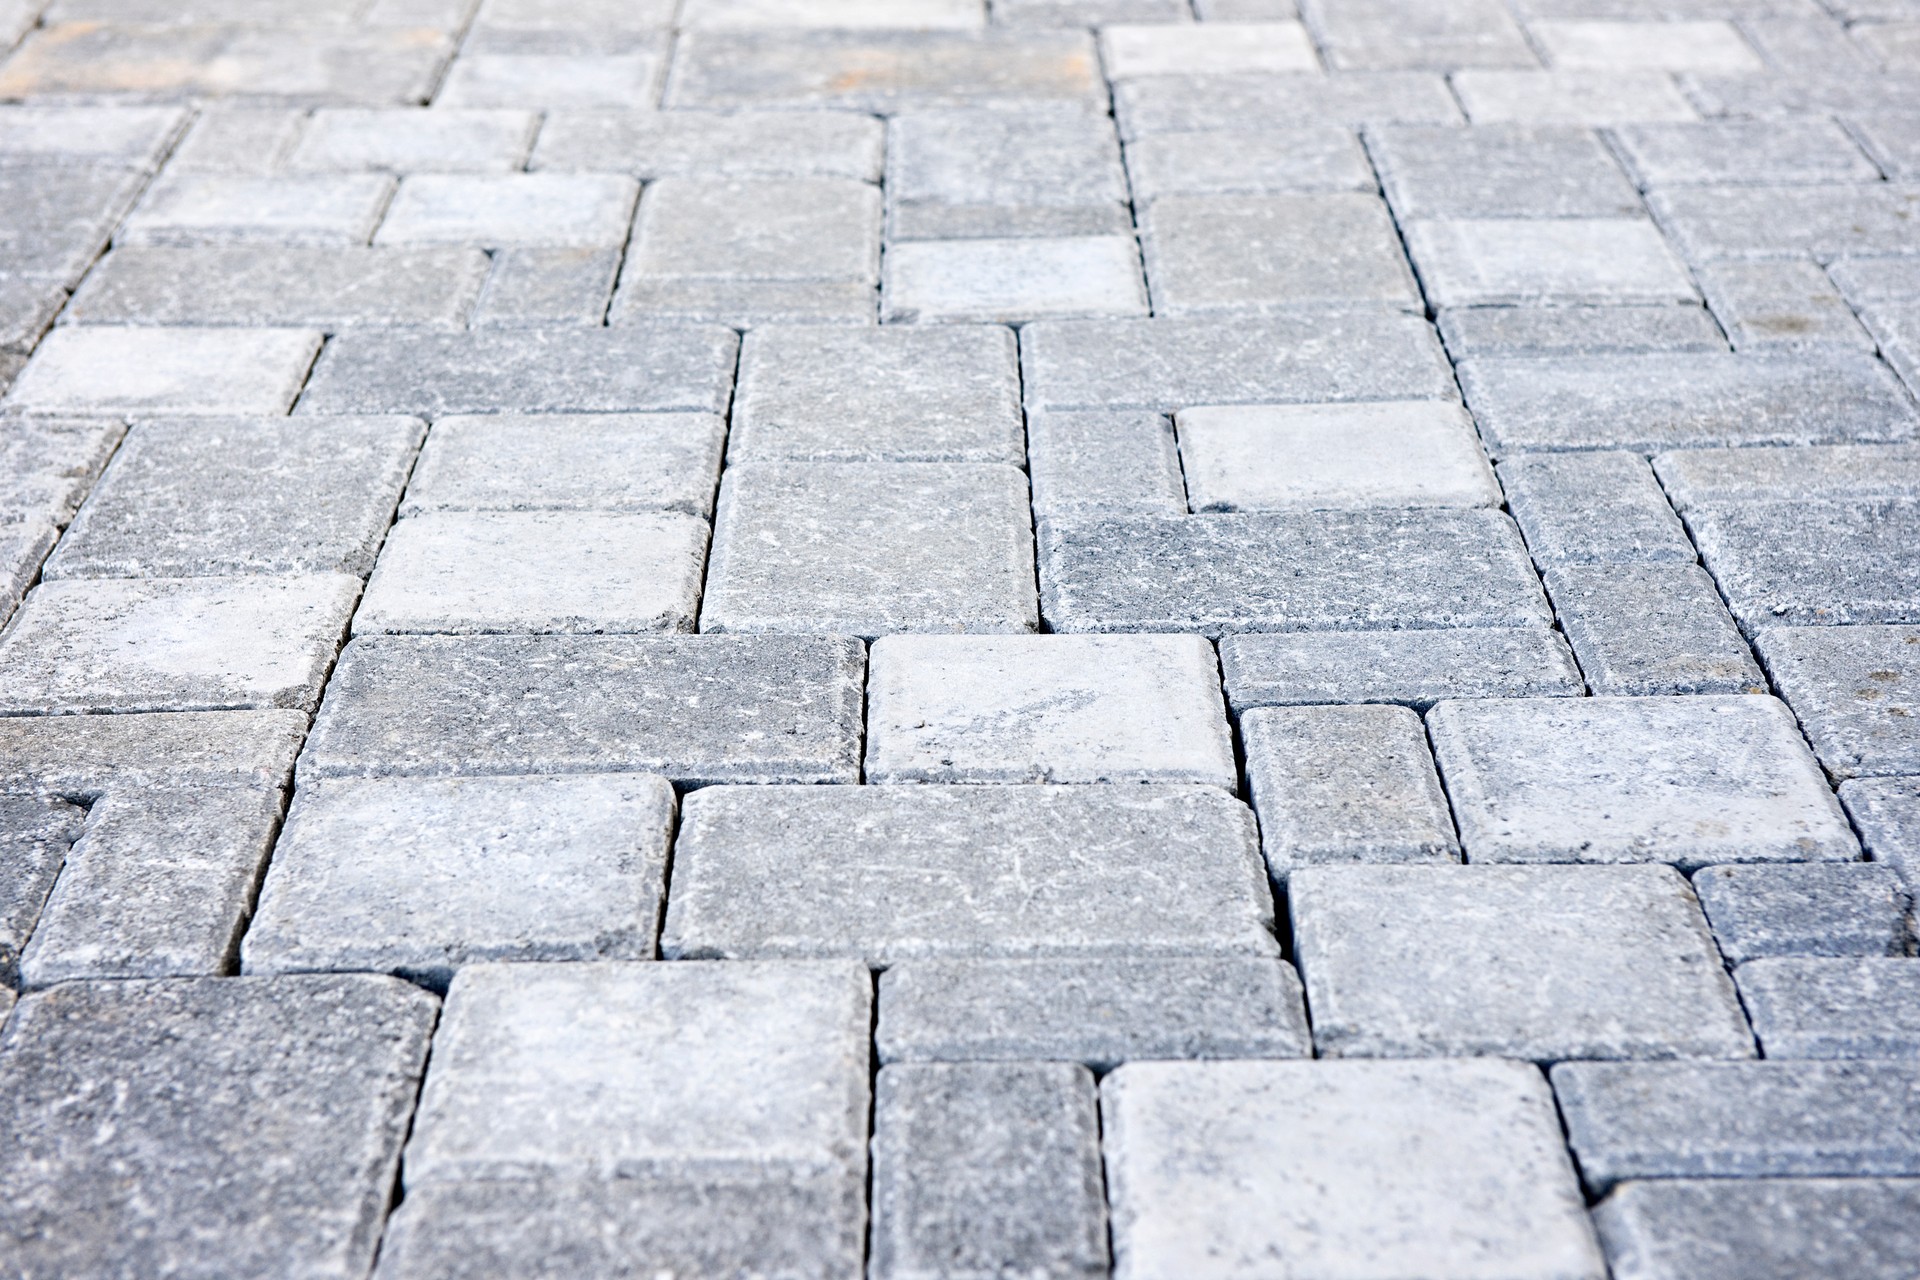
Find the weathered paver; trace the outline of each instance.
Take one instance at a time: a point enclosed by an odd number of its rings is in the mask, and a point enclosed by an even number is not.
[[[319,331],[287,328],[262,329],[61,327],[42,342],[0,406],[26,413],[178,415],[207,414],[250,415],[287,413],[321,346]]]
[[[1450,353],[1457,358],[1511,356],[1534,357],[1726,352],[1730,348],[1718,325],[1702,306],[1660,306],[1474,307],[1441,309],[1436,322]]]
[[[1560,635],[1543,627],[1232,635],[1218,642],[1228,699],[1236,714],[1251,707],[1351,703],[1398,703],[1423,711],[1444,698],[1578,696],[1584,689],[1574,658]]]
[[[457,245],[490,248],[511,246],[568,248],[619,247],[625,240],[639,188],[631,179],[604,175],[534,174],[408,176],[400,183],[374,241],[381,245]]]
[[[691,113],[648,111],[561,111],[548,114],[529,164],[535,171],[624,172],[642,179],[705,174],[744,177],[839,177],[877,182],[881,177],[885,129],[880,121],[852,114],[785,112]]]
[[[1693,563],[1696,552],[1646,461],[1628,452],[1601,451],[1558,454],[1525,454],[1502,461],[1497,472],[1509,506],[1526,539],[1533,559],[1542,566],[1576,564]]]
[[[1642,564],[1564,565],[1549,569],[1542,576],[1562,626],[1594,693],[1601,695],[1645,696],[1676,694],[1766,693],[1766,680],[1706,571],[1692,563],[1646,563]]]
[[[1374,191],[1376,181],[1354,131],[1337,125],[1314,125],[1283,130],[1225,129],[1141,137],[1128,143],[1124,152],[1134,200],[1146,203],[1167,195],[1277,194],[1291,192]]]
[[[1368,148],[1379,167],[1384,192],[1400,219],[1624,219],[1644,216],[1638,196],[1595,130],[1566,126],[1484,125],[1469,129],[1401,126],[1387,126],[1367,131]]]
[[[1182,466],[1171,421],[1163,414],[1138,411],[1031,412],[1026,419],[1026,447],[1033,506],[1037,519],[1081,513],[1178,515],[1189,509]]]
[[[1130,234],[1068,237],[905,241],[889,249],[883,268],[882,317],[891,323],[1004,323],[1063,318],[1147,315],[1148,297],[1140,272],[1138,250]]]
[[[1876,181],[1875,169],[1842,128],[1826,118],[1765,121],[1717,120],[1707,122],[1629,125],[1612,131],[1621,158],[1644,186],[1663,188],[1684,185],[1738,184],[1749,185]]]
[[[1411,221],[1404,226],[1407,244],[1428,302],[1436,307],[1684,304],[1700,297],[1685,269],[1651,222],[1631,218],[1575,219],[1488,218]]]
[[[1920,626],[1860,626],[1829,628],[1767,627],[1756,635],[1756,647],[1781,692],[1795,712],[1823,765],[1835,778],[1920,773],[1920,728],[1914,716],[1920,705]]]
[[[516,171],[525,163],[540,121],[527,111],[438,109],[430,111],[352,108],[324,108],[312,113],[286,160],[287,169],[297,172],[491,173]]]
[[[1863,1280],[1899,1280],[1920,1240],[1914,1224],[1920,1211],[1920,1181],[1895,1179],[1762,1179],[1665,1179],[1623,1182],[1594,1211],[1594,1219],[1616,1280],[1787,1280],[1806,1274],[1844,1274]]]
[[[1862,350],[1870,348],[1872,341],[1826,273],[1809,261],[1716,262],[1696,272],[1708,302],[1738,350],[1792,351],[1833,347]]]
[[[533,328],[554,325],[573,325],[594,328],[604,323],[622,255],[618,248],[522,248],[499,249],[492,254],[493,268],[472,319],[475,327]]]
[[[1228,129],[1405,123],[1412,124],[1459,124],[1463,117],[1444,77],[1431,72],[1375,71],[1335,75],[1232,73],[1161,75],[1123,81],[1114,86],[1114,109],[1123,139],[1129,141],[1150,135]]]
[[[1920,445],[1836,445],[1791,448],[1717,449],[1683,450],[1656,455],[1652,464],[1674,508],[1683,512],[1696,505],[1762,501],[1795,501],[1849,498],[1920,497]]]
[[[1127,185],[1111,120],[1076,109],[1011,112],[989,108],[969,111],[907,112],[888,121],[886,183],[890,241],[984,238],[1091,236],[1131,233]]]
[[[116,243],[134,246],[257,243],[300,245],[366,245],[393,195],[393,179],[374,174],[261,177],[213,174],[192,174],[156,181],[116,235]]]
[[[1734,973],[1764,1053],[1771,1059],[1871,1059],[1920,1058],[1920,959],[1881,956],[1869,958],[1766,958],[1744,964]]]
[[[1920,622],[1920,573],[1905,552],[1920,529],[1920,498],[1814,500],[1786,505],[1700,503],[1690,508],[1686,518],[1709,570],[1713,572],[1737,618],[1750,629],[1772,626],[1821,626]]]
[[[1812,257],[1822,262],[1848,254],[1902,255],[1920,250],[1911,225],[1920,207],[1920,188],[1882,183],[1840,183],[1814,186],[1715,186],[1677,187],[1652,194],[1649,203],[1681,251],[1694,260]]]
[[[1695,874],[1692,883],[1713,928],[1720,951],[1732,965],[1770,956],[1881,956],[1902,954],[1906,944],[1908,895],[1895,868],[1873,864],[1812,864],[1808,865],[1726,865],[1705,868]]]
[[[1143,243],[1155,314],[1175,317],[1225,312],[1260,313],[1293,306],[1377,304],[1413,308],[1418,294],[1387,210],[1377,197],[1359,193],[1266,195],[1168,195],[1152,203],[1143,219]]]

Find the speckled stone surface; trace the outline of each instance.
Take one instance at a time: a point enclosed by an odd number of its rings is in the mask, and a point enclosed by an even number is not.
[[[1446,698],[1577,696],[1582,692],[1581,676],[1563,637],[1542,627],[1527,627],[1227,636],[1218,645],[1230,705],[1237,712],[1266,705],[1310,705],[1365,702],[1400,703],[1421,711]]]
[[[1791,504],[1702,504],[1689,508],[1686,518],[1708,569],[1714,574],[1735,615],[1749,630],[1769,626],[1824,626],[1920,622],[1920,573],[1907,553],[1920,533],[1920,498],[1891,498],[1872,500],[1813,501]]]
[[[1732,964],[1772,956],[1883,956],[1903,953],[1908,930],[1904,919],[1910,898],[1895,867],[1880,864],[1824,863],[1796,865],[1725,865],[1703,868],[1691,880],[1711,923],[1722,955]]]
[[[1844,1275],[1862,1280],[1904,1280],[1920,1242],[1920,1181],[1905,1179],[1719,1179],[1636,1180],[1621,1184],[1594,1210],[1594,1219],[1616,1280],[1789,1280],[1808,1275]]]
[[[1910,896],[1920,891],[1920,779],[1890,778],[1848,781],[1842,785],[1839,793],[1848,813],[1859,829],[1864,850],[1874,861],[1888,865],[1899,874]]]
[[[439,418],[416,464],[399,512],[405,517],[438,510],[671,510],[710,517],[725,433],[724,421],[706,414],[555,415],[502,415]]]
[[[1741,632],[1720,599],[1712,577],[1692,562],[1658,562],[1640,564],[1562,565],[1547,570],[1543,578],[1562,625],[1594,694],[1629,696],[1765,693],[1767,683]]]
[[[1912,774],[1920,770],[1920,626],[1851,626],[1847,627],[1768,627],[1757,633],[1755,645],[1778,687],[1794,710],[1823,765],[1837,778]]]
[[[1738,967],[1735,976],[1764,1053],[1771,1059],[1814,1058],[1869,1059],[1920,1059],[1920,958],[1878,956],[1853,958],[1779,958],[1754,960]]]

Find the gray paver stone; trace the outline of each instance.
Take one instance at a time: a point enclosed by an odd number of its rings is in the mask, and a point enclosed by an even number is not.
[[[1711,264],[1697,273],[1708,301],[1738,350],[1796,351],[1832,346],[1866,351],[1873,343],[1825,272],[1809,261],[1777,262],[1732,262]]]
[[[374,241],[382,245],[456,245],[489,248],[512,246],[568,248],[619,247],[626,239],[638,187],[632,179],[615,175],[511,174],[422,174],[403,178]]]
[[[326,245],[362,245],[368,242],[392,195],[393,179],[375,174],[264,177],[192,173],[162,176],[148,191],[116,235],[116,243],[128,245],[177,245],[255,243]]]
[[[1842,1179],[1723,1179],[1631,1181],[1620,1185],[1594,1210],[1595,1222],[1617,1280],[1791,1280],[1808,1275],[1845,1275],[1854,1280],[1905,1280],[1920,1239],[1920,1180]]]
[[[1914,718],[1920,707],[1920,626],[1856,626],[1828,628],[1765,628],[1758,633],[1755,644],[1778,687],[1797,714],[1824,767],[1836,778],[1920,773],[1920,726]]]
[[[1383,68],[1534,67],[1539,63],[1506,5],[1496,0],[1450,0],[1442,5],[1410,7],[1387,0],[1345,0],[1331,5],[1308,0],[1304,14],[1331,67],[1343,69]]]
[[[620,249],[570,249],[508,248],[493,254],[493,270],[476,307],[474,327],[542,327],[552,325],[600,326],[605,319],[622,254]]]
[[[1532,558],[1542,566],[1650,562],[1694,563],[1694,550],[1647,463],[1631,453],[1609,452],[1522,455],[1501,462],[1498,473],[1509,505],[1526,538]]]
[[[1642,696],[1683,694],[1765,693],[1766,681],[1707,573],[1693,563],[1649,563],[1645,564],[1565,565],[1548,569],[1543,577],[1562,625],[1594,694]]]
[[[1450,352],[1459,358],[1513,356],[1543,357],[1624,354],[1727,352],[1729,345],[1707,310],[1697,306],[1571,306],[1567,307],[1473,307],[1440,309],[1437,324]]]
[[[1920,445],[1836,445],[1811,447],[1683,450],[1656,455],[1652,463],[1675,509],[1684,512],[1697,505],[1742,502],[1897,497],[1920,497]]]
[[[1809,255],[1822,262],[1852,253],[1891,256],[1920,254],[1920,236],[1915,235],[1914,219],[1920,212],[1920,186],[1865,182],[1810,186],[1718,186],[1672,187],[1652,194],[1649,203],[1669,235],[1691,262],[1734,258],[1796,258]]]
[[[1143,204],[1167,195],[1279,194],[1293,192],[1373,192],[1376,179],[1352,130],[1335,125],[1309,125],[1285,130],[1231,129],[1146,136],[1127,144],[1125,155],[1134,197]]]
[[[1734,974],[1763,1050],[1769,1059],[1920,1058],[1920,959],[1884,956],[1869,958],[1772,958],[1755,960],[1741,966]]]
[[[1346,72],[1332,75],[1236,73],[1161,75],[1123,81],[1114,86],[1114,108],[1123,141],[1151,135],[1212,130],[1399,123],[1460,124],[1461,111],[1443,76],[1423,71]]]
[[[177,106],[132,107],[111,105],[16,104],[0,109],[0,166],[67,166],[122,165],[156,167],[182,131],[188,116]]]
[[[818,280],[872,283],[878,278],[881,194],[872,184],[833,178],[746,179],[668,176],[648,185],[634,224],[634,244],[623,273],[623,284],[649,277],[707,277],[796,281]]]
[[[285,414],[292,403],[321,345],[319,332],[299,329],[123,328],[60,328],[45,337],[7,396],[4,407],[27,413],[109,414]]]
[[[305,734],[305,716],[282,710],[119,715],[84,717],[0,717],[0,791],[44,790],[58,794],[98,795],[116,785],[158,789],[191,783],[215,786],[282,786]]]
[[[1450,84],[1474,125],[1518,123],[1545,125],[1618,126],[1632,123],[1694,120],[1699,117],[1667,71],[1641,68],[1563,69],[1548,71],[1468,68],[1450,76]]]
[[[1034,510],[1039,517],[1077,513],[1180,515],[1189,509],[1179,455],[1172,427],[1164,415],[1144,411],[1096,412],[1035,411],[1027,418],[1027,451]]]
[[[1908,896],[1896,868],[1884,865],[1843,863],[1810,865],[1721,865],[1696,871],[1692,881],[1714,931],[1720,950],[1731,965],[1765,957],[1790,956],[1842,957],[1899,955],[1905,950]]]
[[[702,174],[735,177],[838,177],[877,182],[882,177],[883,122],[850,113],[769,112],[707,113],[650,111],[560,111],[547,114],[530,167],[536,170],[626,172],[643,179]]]
[[[1103,23],[1100,33],[1103,66],[1108,76],[1115,81],[1150,75],[1217,72],[1318,72],[1321,68],[1306,28],[1296,21],[1264,22],[1242,20],[1230,26],[1153,23],[1133,24]]]
[[[540,42],[518,50],[510,44],[490,49],[477,41],[454,62],[436,99],[436,106],[584,109],[623,108],[656,101],[665,58],[644,42],[625,42],[601,51],[542,50]]]
[[[0,988],[9,994],[19,980],[19,958],[73,843],[80,838],[86,825],[87,809],[54,797],[17,794],[0,794],[0,851],[4,851],[4,863],[0,865]]]
[[[1920,536],[1920,498],[1808,501],[1794,504],[1706,503],[1689,508],[1686,519],[1707,566],[1714,574],[1736,617],[1750,630],[1770,626],[1821,626],[1920,622],[1920,566],[1909,553]]]
[[[703,414],[651,414],[643,415],[501,415],[441,418],[435,425],[415,467],[400,509],[403,518],[433,511],[492,510],[623,511],[670,510],[703,517],[709,516],[726,427],[720,418]]]
[[[883,266],[883,319],[892,322],[959,323],[1005,323],[1058,318],[1147,315],[1148,301],[1140,270],[1138,250],[1131,234],[1065,237],[906,241],[890,244]]]
[[[1182,316],[1221,312],[1261,312],[1303,305],[1386,304],[1410,309],[1418,306],[1417,290],[1386,207],[1375,195],[1350,192],[1320,194],[1164,196],[1146,208],[1142,221],[1147,273],[1157,315]]]
[[[1911,896],[1920,893],[1920,779],[1887,778],[1849,781],[1840,786],[1841,799],[1860,832],[1864,848],[1873,860],[1895,868]]]
[[[1472,220],[1423,220],[1404,223],[1406,240],[1429,304],[1435,307],[1686,304],[1700,297],[1685,269],[1650,221],[1630,218],[1576,219],[1497,218]]]
[[[1826,119],[1784,119],[1764,121],[1743,120],[1629,125],[1613,131],[1614,142],[1623,160],[1644,186],[1664,188],[1681,185],[1857,182],[1877,180],[1874,168],[1838,124]]]
[[[466,110],[439,108],[428,111],[383,109],[321,108],[309,118],[286,162],[290,171],[327,172],[387,171],[408,174],[427,172],[472,173],[511,172],[522,167],[540,122],[532,112],[509,110]]]
[[[1579,696],[1583,691],[1581,677],[1563,638],[1544,627],[1231,635],[1218,643],[1228,698],[1236,714],[1252,707],[1357,703],[1398,703],[1423,711],[1443,698]]]
[[[1613,219],[1645,216],[1638,196],[1597,134],[1591,129],[1563,126],[1485,125],[1467,129],[1391,125],[1368,131],[1368,148],[1380,169],[1382,186],[1399,219]]]
[[[1124,234],[1132,232],[1125,177],[1111,119],[1074,109],[1007,111],[990,108],[947,112],[908,112],[888,121],[887,166],[888,225],[890,241]]]

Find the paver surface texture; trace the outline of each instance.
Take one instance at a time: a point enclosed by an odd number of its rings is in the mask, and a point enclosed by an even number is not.
[[[0,0],[0,1278],[55,1280],[1915,1280],[1920,1260],[1920,0]]]

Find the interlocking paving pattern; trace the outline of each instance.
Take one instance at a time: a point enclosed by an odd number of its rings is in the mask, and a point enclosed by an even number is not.
[[[0,1274],[12,1280],[1097,1280],[1914,1280],[1920,1242],[1920,222],[1920,0],[0,0]]]

